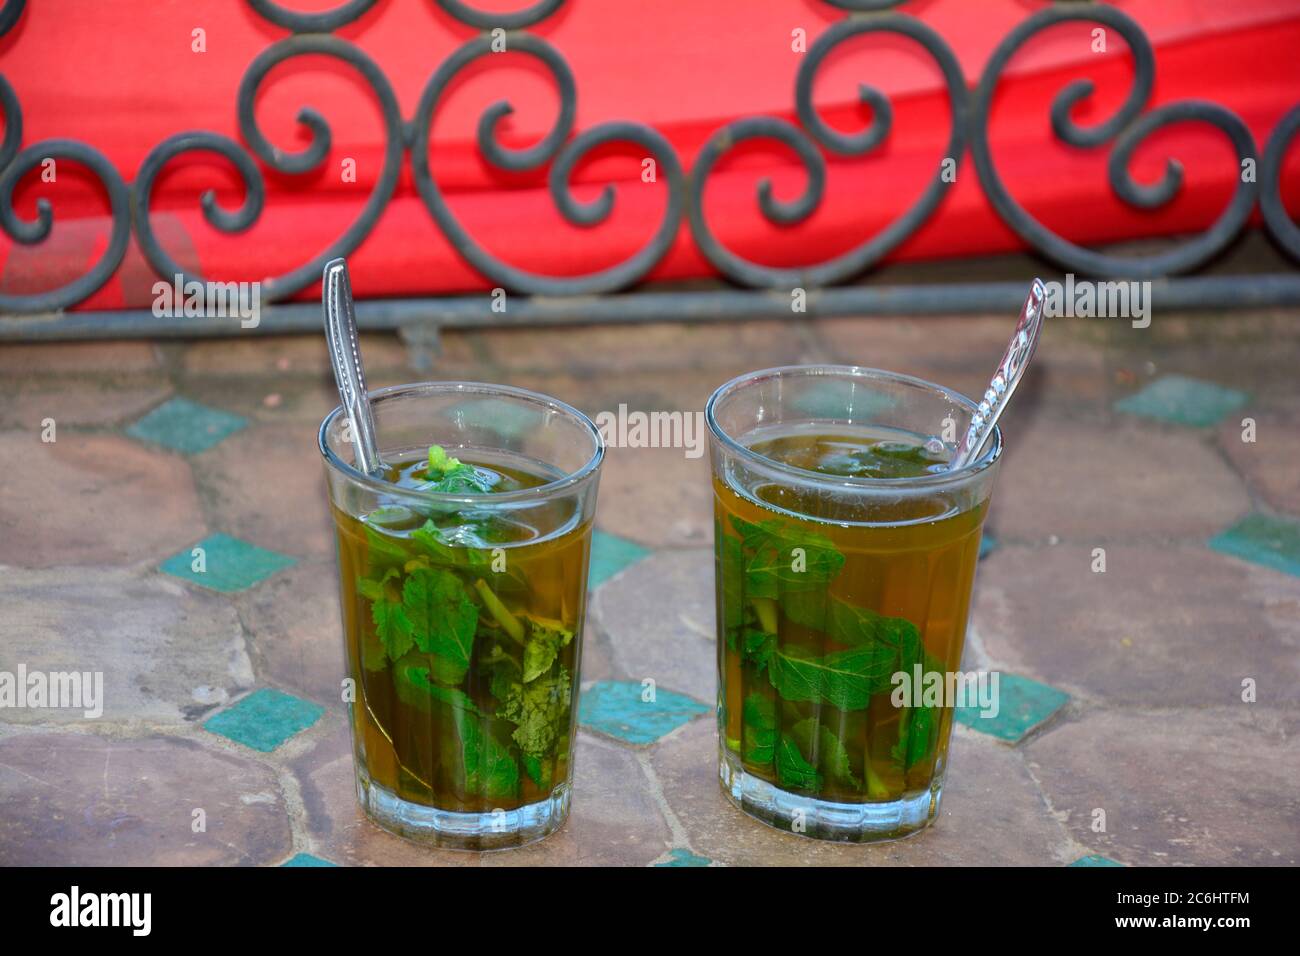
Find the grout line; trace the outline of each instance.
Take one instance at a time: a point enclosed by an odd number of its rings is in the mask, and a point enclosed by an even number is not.
[[[1047,811],[1048,816],[1055,822],[1060,835],[1063,853],[1056,856],[1064,866],[1081,857],[1093,852],[1093,849],[1079,843],[1067,823],[1067,814],[1063,811],[1058,811],[1047,794],[1039,777],[1030,766],[1026,755],[1017,748],[1017,756],[1024,771],[1031,781],[1043,808]]]
[[[659,809],[669,829],[672,839],[672,846],[665,849],[684,848],[693,853],[685,827],[670,806],[661,784],[650,762],[648,752],[642,751],[634,755],[645,777],[647,790]]]
[[[310,835],[307,811],[297,776],[290,768],[280,765],[274,768],[284,810],[290,832],[290,849],[285,859],[291,858],[298,853],[309,853],[315,856],[315,844]]]

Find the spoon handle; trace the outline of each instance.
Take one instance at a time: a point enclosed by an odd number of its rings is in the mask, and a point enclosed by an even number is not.
[[[1042,325],[1045,290],[1043,282],[1035,277],[1025,302],[1013,336],[976,411],[973,415],[968,430],[949,461],[948,470],[959,469],[975,459],[992,433],[998,419],[1006,407],[1036,349]]]
[[[378,454],[373,417],[368,395],[360,353],[357,329],[347,265],[343,258],[336,258],[327,263],[324,269],[322,291],[326,336],[342,406],[348,417],[358,470],[374,475],[382,469],[382,462]]]

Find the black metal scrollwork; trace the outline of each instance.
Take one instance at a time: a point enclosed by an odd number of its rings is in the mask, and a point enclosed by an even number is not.
[[[240,209],[234,212],[224,210],[217,204],[215,194],[210,190],[202,195],[201,204],[207,221],[220,231],[233,234],[248,229],[260,215],[264,202],[265,188],[260,170],[241,146],[227,137],[204,131],[191,131],[173,135],[154,148],[143,162],[134,185],[136,199],[134,221],[136,238],[147,260],[158,274],[167,278],[179,275],[188,280],[187,270],[162,248],[155,237],[150,220],[150,202],[154,181],[166,164],[178,155],[191,152],[212,152],[225,157],[235,165],[245,186],[246,198]]]
[[[282,276],[264,279],[262,296],[267,302],[281,300],[318,280],[325,261],[350,254],[372,230],[394,192],[400,170],[404,138],[404,126],[395,95],[381,67],[356,46],[329,34],[299,34],[274,44],[253,60],[238,90],[237,111],[241,133],[252,153],[270,168],[289,175],[308,173],[327,161],[332,135],[326,118],[309,106],[300,110],[297,120],[311,132],[311,143],[301,151],[286,153],[272,144],[258,126],[254,110],[258,90],[273,68],[290,59],[313,54],[333,57],[355,68],[375,93],[381,108],[386,134],[385,161],[377,184],[358,218],[337,240],[307,263]],[[247,152],[232,140],[216,134],[197,131],[172,136],[149,153],[135,181],[137,240],[150,264],[163,275],[200,279],[181,266],[159,245],[149,225],[149,205],[153,182],[163,165],[182,153],[200,151],[215,152],[234,163],[246,187],[246,202],[235,214],[219,209],[211,192],[201,197],[206,219],[216,228],[229,233],[247,230],[261,214],[264,202],[263,176]],[[352,4],[356,17],[363,13],[367,4]]]
[[[1293,257],[1300,258],[1300,229],[1289,217],[1283,205],[1281,195],[1281,173],[1286,154],[1300,130],[1300,105],[1289,111],[1279,122],[1272,134],[1266,148],[1259,173],[1261,186],[1260,197],[1261,210],[1267,225],[1274,236]]]
[[[329,33],[358,19],[372,8],[378,0],[349,0],[330,10],[318,12],[303,12],[286,9],[271,0],[248,0],[249,5],[266,20],[296,33]]]
[[[130,201],[128,189],[122,178],[104,155],[88,145],[67,139],[51,139],[37,143],[18,153],[0,177],[0,225],[14,240],[27,245],[34,245],[47,239],[53,223],[53,212],[48,199],[37,199],[37,221],[25,221],[18,217],[13,208],[13,190],[22,177],[48,160],[68,160],[88,168],[102,184],[108,194],[112,226],[108,246],[103,255],[86,274],[59,288],[28,296],[19,296],[0,293],[0,311],[49,311],[80,301],[99,289],[114,273],[125,255],[130,235]]]
[[[528,34],[512,34],[507,48],[533,56],[552,74],[560,93],[560,112],[549,132],[535,145],[525,150],[508,150],[499,144],[496,134],[498,122],[514,110],[505,100],[493,104],[480,119],[477,132],[479,149],[488,161],[502,170],[518,172],[536,169],[554,159],[549,181],[550,191],[562,216],[575,225],[589,227],[606,220],[615,200],[612,186],[590,205],[580,205],[569,192],[569,175],[583,156],[602,144],[619,141],[637,142],[650,152],[669,183],[668,207],[656,235],[640,252],[619,265],[578,278],[551,277],[528,272],[498,260],[479,246],[452,213],[429,169],[427,148],[432,122],[440,97],[459,72],[479,58],[492,55],[490,39],[482,36],[462,46],[439,67],[427,85],[417,106],[412,128],[412,169],[416,186],[431,215],[462,256],[481,273],[508,288],[522,292],[556,295],[594,294],[623,287],[644,275],[666,252],[678,229],[684,177],[677,157],[668,141],[650,127],[629,123],[607,123],[587,131],[568,143],[576,111],[576,86],[565,59],[546,41]]]
[[[1133,153],[1157,130],[1179,122],[1207,123],[1224,133],[1243,165],[1256,159],[1256,144],[1244,123],[1224,106],[1194,99],[1146,111],[1156,74],[1153,49],[1135,20],[1117,9],[1088,2],[1048,8],[1029,17],[999,43],[973,92],[967,88],[954,52],[937,32],[915,17],[893,11],[906,0],[824,0],[849,14],[824,32],[810,47],[795,78],[794,103],[798,125],[776,117],[740,118],[717,131],[702,148],[688,177],[669,140],[644,123],[607,122],[575,134],[577,84],[563,55],[544,39],[523,31],[557,12],[566,0],[540,0],[511,13],[487,12],[460,0],[432,0],[448,16],[480,31],[435,68],[409,121],[404,120],[390,82],[380,66],[357,46],[333,34],[371,11],[377,0],[342,0],[330,9],[312,13],[290,10],[274,0],[246,0],[257,14],[292,33],[255,57],[241,81],[235,103],[242,144],[217,133],[199,130],[176,133],[150,151],[130,186],[99,151],[70,139],[53,139],[22,148],[22,108],[11,85],[0,75],[0,105],[6,120],[0,147],[0,226],[17,242],[34,245],[47,239],[54,219],[49,201],[40,197],[32,221],[17,216],[12,197],[19,180],[49,158],[86,166],[107,193],[112,225],[107,250],[88,272],[63,287],[29,296],[0,293],[0,312],[54,312],[81,301],[100,288],[121,264],[132,230],[147,260],[160,275],[197,279],[160,244],[150,224],[151,193],[161,170],[183,154],[210,154],[233,164],[246,194],[238,209],[222,209],[211,189],[199,197],[205,218],[215,229],[232,235],[252,227],[265,209],[266,191],[261,165],[288,176],[310,173],[327,160],[333,136],[325,116],[307,106],[296,117],[311,135],[306,148],[288,153],[267,140],[253,112],[257,94],[275,66],[301,56],[328,56],[356,70],[376,97],[386,136],[383,169],[358,218],[321,253],[286,274],[263,280],[265,301],[284,300],[318,280],[325,261],[354,251],[378,222],[394,193],[407,148],[418,194],[453,246],[479,274],[513,291],[551,296],[593,295],[629,287],[645,277],[667,254],[686,216],[699,250],[726,276],[743,286],[815,288],[845,281],[874,266],[933,216],[950,182],[940,162],[961,163],[968,143],[979,180],[999,216],[1037,252],[1084,274],[1146,278],[1191,270],[1206,262],[1241,231],[1258,196],[1267,227],[1290,254],[1300,258],[1300,230],[1282,206],[1280,181],[1285,154],[1300,132],[1300,105],[1275,128],[1258,167],[1259,186],[1246,175],[1212,227],[1168,251],[1140,258],[1120,258],[1077,246],[1043,226],[1014,199],[995,168],[989,142],[990,113],[998,82],[1017,51],[1036,34],[1067,21],[1089,21],[1117,31],[1134,57],[1135,79],[1122,105],[1103,122],[1085,128],[1072,121],[1071,110],[1094,91],[1090,80],[1074,81],[1059,92],[1049,114],[1055,137],[1080,149],[1109,145],[1108,182],[1119,199],[1139,209],[1159,208],[1174,199],[1182,184],[1182,166],[1169,158],[1162,180],[1150,186],[1135,182],[1128,167]],[[813,214],[825,197],[826,153],[852,157],[868,155],[888,138],[893,122],[891,102],[879,89],[863,84],[860,95],[873,116],[868,128],[851,134],[832,129],[816,111],[812,87],[826,58],[844,43],[875,33],[909,38],[932,57],[942,75],[952,114],[950,138],[932,179],[910,209],[857,247],[828,261],[797,268],[775,268],[749,261],[721,245],[703,213],[705,187],[711,172],[736,145],[752,139],[773,141],[791,150],[807,174],[803,194],[791,200],[777,200],[767,179],[758,183],[757,202],[762,215],[775,225],[795,225]],[[606,221],[613,213],[617,191],[610,184],[593,200],[579,201],[572,188],[573,171],[594,151],[611,144],[632,144],[653,161],[666,186],[666,208],[650,239],[625,261],[581,276],[561,277],[532,273],[502,261],[478,244],[453,213],[429,168],[429,136],[443,95],[463,69],[491,54],[502,37],[508,50],[534,58],[551,76],[559,93],[559,111],[542,140],[526,149],[506,148],[498,134],[501,121],[513,111],[508,101],[495,102],[479,118],[476,141],[484,160],[504,171],[548,170],[548,190],[564,220],[585,229]],[[7,0],[0,9],[0,37],[19,22],[26,0]]]
[[[1141,208],[1154,208],[1168,203],[1180,189],[1182,178],[1181,164],[1167,159],[1164,179],[1152,186],[1141,186],[1133,181],[1127,165],[1135,149],[1157,130],[1173,123],[1192,121],[1208,123],[1225,132],[1241,160],[1255,159],[1255,143],[1246,125],[1228,110],[1215,104],[1192,100],[1163,106],[1139,118],[1151,95],[1156,63],[1149,41],[1132,18],[1116,8],[1089,5],[1083,8],[1048,8],[1023,21],[996,47],[976,89],[971,125],[971,154],[983,188],[1001,218],[1032,247],[1063,266],[1086,274],[1113,277],[1151,278],[1190,270],[1202,264],[1225,247],[1243,226],[1254,203],[1255,180],[1242,178],[1229,204],[1210,229],[1174,249],[1147,257],[1123,258],[1103,254],[1075,245],[1045,227],[1016,202],[997,173],[989,145],[990,110],[998,80],[1015,53],[1033,36],[1057,24],[1072,21],[1094,22],[1115,29],[1127,43],[1135,62],[1135,81],[1119,111],[1100,124],[1086,128],[1076,125],[1069,115],[1073,107],[1093,92],[1093,82],[1080,79],[1063,88],[1052,105],[1051,120],[1054,133],[1062,141],[1078,147],[1094,147],[1115,140],[1115,148],[1108,165],[1108,177],[1113,190],[1123,201]]]
[[[36,221],[22,220],[14,211],[13,192],[18,183],[27,173],[50,160],[64,159],[87,167],[102,184],[108,196],[112,226],[107,250],[86,274],[59,288],[31,295],[0,294],[0,312],[35,312],[56,309],[85,299],[103,285],[119,266],[126,252],[130,231],[130,206],[128,190],[122,178],[104,155],[90,146],[68,139],[49,139],[20,150],[23,127],[21,106],[12,87],[4,77],[0,75],[0,105],[5,115],[5,132],[0,147],[0,227],[17,242],[28,245],[38,244],[47,238],[53,225],[53,210],[48,199],[38,198]],[[25,7],[25,0],[8,0],[0,10],[0,37],[8,33],[18,21]]]
[[[825,0],[830,5],[842,9],[858,12],[870,12],[881,11],[899,6],[906,0]]]
[[[25,8],[26,0],[6,0],[0,11],[0,36],[7,34],[12,27],[16,24]]]
[[[760,181],[758,199],[763,215],[776,224],[792,224],[804,220],[819,205],[824,188],[825,170],[823,157],[799,129],[780,119],[750,118],[736,121],[721,129],[704,145],[691,177],[690,220],[697,245],[717,268],[733,280],[749,285],[776,287],[816,287],[837,283],[855,275],[879,261],[924,223],[935,210],[951,180],[945,177],[937,158],[934,177],[916,203],[877,236],[825,263],[797,269],[770,268],[748,261],[724,248],[713,235],[703,211],[703,193],[709,174],[718,160],[733,146],[748,139],[773,138],[794,149],[808,173],[808,186],[803,196],[789,204],[772,199],[770,180]],[[797,113],[804,128],[825,150],[854,157],[871,151],[888,137],[893,115],[888,99],[879,91],[863,84],[860,97],[872,108],[873,122],[868,129],[851,137],[831,129],[816,113],[811,92],[820,66],[839,45],[855,37],[871,33],[891,33],[912,38],[934,58],[943,75],[952,111],[952,129],[944,158],[952,160],[954,172],[964,150],[966,119],[966,89],[959,64],[952,50],[933,29],[911,16],[889,13],[869,19],[844,20],[832,26],[812,45],[798,72],[795,86]]]
[[[381,109],[386,136],[384,163],[378,182],[357,219],[337,240],[307,263],[282,276],[264,280],[263,298],[269,302],[282,299],[319,280],[324,264],[333,258],[351,254],[372,230],[392,196],[398,180],[404,144],[404,126],[395,93],[381,67],[357,46],[331,35],[300,34],[277,43],[257,56],[240,83],[237,104],[240,131],[253,153],[266,165],[285,174],[302,174],[318,168],[327,159],[332,137],[328,123],[320,113],[307,106],[299,111],[298,121],[311,131],[311,142],[303,151],[285,154],[269,141],[258,126],[253,108],[258,90],[272,67],[296,57],[314,54],[330,56],[354,67],[375,93]]]
[[[479,10],[459,0],[435,0],[438,6],[455,18],[466,24],[480,29],[489,30],[493,29],[520,30],[536,24],[549,17],[561,7],[566,0],[543,0],[526,9],[508,13],[498,13]]]
[[[4,111],[6,128],[0,151],[0,227],[17,242],[27,245],[41,244],[48,236],[53,224],[53,210],[48,199],[38,198],[36,221],[28,221],[19,217],[14,209],[13,192],[18,183],[27,173],[49,161],[68,160],[86,167],[100,181],[108,195],[112,225],[108,248],[86,274],[59,288],[31,295],[0,294],[0,311],[11,312],[53,310],[84,299],[101,287],[119,266],[126,252],[130,230],[130,204],[128,190],[122,178],[104,155],[88,145],[67,139],[49,139],[20,150],[23,125],[21,107],[11,85],[0,75],[0,106]],[[12,27],[23,5],[20,0],[0,10],[0,35]]]

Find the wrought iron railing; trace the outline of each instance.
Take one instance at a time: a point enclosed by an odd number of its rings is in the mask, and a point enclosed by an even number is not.
[[[764,218],[779,226],[802,222],[821,204],[826,174],[823,152],[861,157],[879,146],[892,130],[891,104],[883,92],[862,86],[874,119],[868,129],[850,134],[832,129],[814,108],[812,90],[820,67],[840,44],[867,33],[909,36],[933,57],[944,79],[953,119],[946,155],[960,164],[968,149],[981,185],[999,217],[1035,251],[1065,270],[1094,277],[1155,279],[1153,294],[1162,307],[1300,304],[1300,278],[1293,274],[1168,278],[1204,266],[1239,235],[1257,202],[1268,231],[1287,254],[1300,259],[1300,230],[1283,207],[1280,182],[1284,158],[1300,127],[1300,105],[1285,114],[1261,154],[1246,123],[1222,105],[1196,99],[1147,109],[1157,69],[1152,45],[1138,24],[1121,10],[1085,0],[1051,6],[1029,16],[998,44],[973,91],[968,89],[953,49],[920,19],[894,10],[905,0],[824,0],[848,13],[814,41],[798,70],[793,97],[798,125],[776,117],[741,118],[719,129],[701,149],[688,173],[668,140],[646,124],[606,122],[575,134],[577,83],[561,51],[528,29],[554,13],[565,0],[543,0],[515,13],[487,13],[458,0],[433,0],[455,19],[483,31],[438,65],[408,120],[380,64],[334,31],[362,16],[376,0],[349,0],[326,12],[294,12],[267,0],[246,0],[261,17],[293,32],[255,57],[240,83],[236,104],[241,143],[211,131],[180,131],[152,149],[131,183],[94,146],[71,139],[48,139],[22,148],[22,110],[12,86],[0,75],[0,102],[6,119],[0,154],[0,225],[17,243],[40,244],[50,233],[54,215],[47,200],[39,200],[34,221],[16,214],[12,194],[20,179],[49,157],[82,164],[107,192],[112,222],[108,248],[89,271],[57,289],[29,295],[0,295],[0,338],[229,332],[229,322],[159,320],[147,312],[63,312],[101,288],[123,261],[131,235],[158,276],[199,279],[163,248],[149,221],[154,182],[166,164],[184,153],[211,152],[230,160],[246,188],[242,207],[223,210],[210,190],[201,199],[205,219],[221,233],[239,233],[256,223],[266,203],[262,167],[292,176],[313,172],[327,159],[332,133],[325,118],[309,107],[298,114],[312,141],[298,153],[279,150],[262,134],[253,111],[258,90],[273,66],[308,54],[329,56],[353,67],[370,86],[380,105],[386,138],[383,170],[359,217],[317,257],[262,284],[263,302],[282,302],[318,280],[326,260],[350,254],[374,228],[393,195],[402,163],[409,159],[418,195],[457,251],[480,274],[506,290],[530,295],[502,315],[482,296],[360,302],[359,319],[364,326],[511,324],[583,320],[630,321],[667,317],[698,319],[790,314],[789,298],[769,290],[807,289],[809,315],[1012,309],[1024,294],[1021,282],[917,286],[841,286],[875,266],[932,217],[953,177],[937,174],[911,209],[856,248],[815,265],[781,269],[747,260],[718,241],[704,213],[703,194],[711,170],[734,146],[751,139],[775,140],[792,150],[807,172],[806,190],[793,202],[775,199],[767,182],[760,182],[756,199]],[[1230,202],[1209,229],[1150,255],[1126,258],[1080,247],[1044,226],[1017,202],[1000,177],[988,143],[992,96],[1009,61],[1031,37],[1064,21],[1084,21],[1116,30],[1135,59],[1135,78],[1121,107],[1103,123],[1083,128],[1070,119],[1071,107],[1091,94],[1092,82],[1078,79],[1059,92],[1050,110],[1054,136],[1075,147],[1110,147],[1108,185],[1125,202],[1142,210],[1164,206],[1180,191],[1182,168],[1171,158],[1159,183],[1141,186],[1130,177],[1129,161],[1137,147],[1165,125],[1195,120],[1223,131],[1240,161],[1257,162],[1257,178],[1240,177]],[[560,214],[573,225],[592,226],[607,220],[615,201],[612,186],[594,201],[580,202],[569,188],[572,170],[591,151],[609,142],[636,143],[654,157],[669,199],[650,242],[622,263],[584,275],[561,278],[530,272],[502,261],[480,246],[454,215],[429,168],[426,145],[442,95],[462,70],[490,54],[493,30],[506,30],[509,50],[533,57],[552,77],[559,91],[559,112],[547,135],[528,149],[507,149],[497,138],[497,125],[512,109],[504,101],[488,108],[478,122],[477,145],[487,162],[505,171],[549,170],[549,191]],[[739,289],[609,295],[637,284],[668,253],[685,215],[700,253]],[[317,328],[320,318],[314,305],[286,303],[263,310],[260,331]],[[0,10],[0,36],[22,16],[26,0],[7,0]]]

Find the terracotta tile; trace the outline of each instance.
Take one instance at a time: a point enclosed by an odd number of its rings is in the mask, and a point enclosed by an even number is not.
[[[1300,817],[1294,770],[1300,757],[1295,712],[1280,714],[1266,703],[1244,704],[1190,712],[1094,712],[1028,744],[1026,758],[1052,806],[1079,842],[1106,856],[1131,865],[1279,866],[1300,863],[1300,847],[1295,838]]]
[[[1300,642],[1300,590],[1293,578],[1217,554],[1205,547],[1110,546],[1105,549],[1106,572],[1094,573],[1091,548],[1063,546],[1033,549],[1004,546],[980,564],[972,619],[993,665],[1034,677],[1063,689],[1120,705],[1154,707],[1222,705],[1239,699],[1242,679],[1254,677],[1273,699],[1300,700],[1296,647]]]
[[[284,801],[274,770],[253,760],[206,749],[191,740],[153,736],[124,740],[88,734],[39,733],[0,738],[0,790],[6,810],[0,829],[0,862],[5,865],[118,866],[226,866],[276,863],[290,854],[292,839]]]
[[[123,437],[63,432],[54,443],[42,443],[39,433],[0,432],[0,452],[7,460],[25,462],[24,467],[11,470],[0,491],[0,562],[23,567],[48,567],[56,565],[123,564],[160,559],[203,536],[205,529],[188,462],[172,454]]]
[[[102,716],[90,723],[142,720],[172,722],[199,719],[254,683],[243,630],[234,608],[224,599],[153,571],[77,567],[30,571],[8,568],[5,577],[5,607],[4,671],[23,665],[31,672],[102,672]],[[4,720],[16,723],[87,723],[84,708],[4,710]]]

